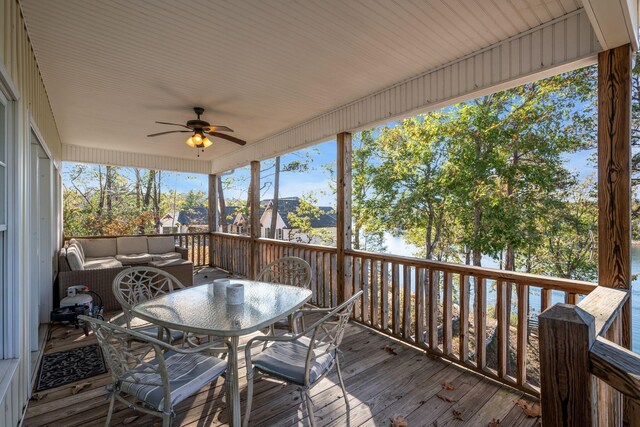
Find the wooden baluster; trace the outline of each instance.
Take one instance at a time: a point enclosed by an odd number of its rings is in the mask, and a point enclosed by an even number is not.
[[[332,295],[331,299],[332,303],[332,306],[335,307],[338,305],[338,287],[337,264],[337,254],[333,253],[330,256],[331,265],[330,268],[331,273]],[[339,297],[344,300],[344,290],[342,290],[343,294]],[[340,287],[344,288],[344,280]]]
[[[566,293],[567,301],[570,304],[577,305],[578,303],[578,294],[574,293]]]
[[[362,307],[362,321],[366,323],[370,321],[369,315],[370,305],[370,294],[369,277],[369,273],[370,259],[363,259],[361,266],[361,274],[362,288],[364,291],[362,299],[363,302]]]
[[[508,323],[507,314],[507,285],[503,280],[497,279],[497,303],[496,308],[498,343],[498,376],[504,378],[507,373],[507,334]]]
[[[415,293],[414,291],[415,299],[415,340],[417,345],[424,345],[424,273],[424,269],[416,267],[415,270],[415,276],[414,280],[415,284]]]
[[[371,275],[370,279],[371,285],[371,304],[370,308],[371,321],[373,328],[379,328],[380,326],[379,314],[380,310],[379,299],[379,291],[378,268],[378,260],[372,260],[370,266],[371,264]]]
[[[467,362],[469,357],[469,310],[470,298],[469,291],[470,285],[468,276],[461,274],[459,278],[460,284],[459,315],[460,313],[459,324],[459,349],[458,354],[460,361]]]
[[[403,271],[403,337],[407,340],[409,340],[411,335],[411,327],[412,323],[411,312],[411,267],[405,264]]]
[[[354,257],[352,267],[352,272],[354,288],[354,294],[361,290],[361,265],[362,259],[359,257]],[[361,311],[362,303],[362,297],[356,301],[354,309],[354,315],[356,319],[362,321]]]
[[[476,355],[476,366],[483,371],[486,366],[486,283],[484,278],[480,277],[476,277],[476,316],[475,333]]]
[[[518,306],[517,342],[517,365],[516,380],[519,385],[523,385],[526,383],[527,375],[526,369],[527,363],[527,350],[529,302],[528,298],[529,294],[529,286],[516,283],[517,288]]]
[[[324,301],[325,307],[331,307],[332,302],[331,297],[332,278],[331,275],[331,258],[330,254],[325,253],[323,257],[324,273],[324,280],[325,284],[324,289]]]
[[[547,310],[552,304],[552,290],[548,289],[542,289],[541,294],[541,311],[543,312]]]
[[[384,332],[389,330],[389,290],[388,286],[389,278],[389,272],[390,264],[386,261],[382,263],[382,272],[381,295],[382,299],[381,318],[381,328]]]
[[[318,302],[321,307],[326,307],[325,303],[324,294],[324,256],[322,252],[317,252],[317,260],[318,282],[317,280],[318,286]]]
[[[429,298],[429,345],[432,351],[438,351],[438,304],[439,282],[438,275],[440,273],[432,268],[429,271],[429,282],[428,286]]]
[[[443,276],[444,285],[443,300],[443,352],[448,355],[452,353],[452,281],[452,276],[449,271],[444,271]]]
[[[393,334],[397,336],[400,334],[400,302],[399,287],[400,289],[399,280],[399,265],[394,262],[392,266],[393,270],[392,271],[392,324]]]
[[[316,266],[317,254],[310,251],[309,256],[309,263],[311,267],[311,275],[312,279],[311,281],[312,301],[314,305],[319,305],[318,300],[317,283],[317,264]]]

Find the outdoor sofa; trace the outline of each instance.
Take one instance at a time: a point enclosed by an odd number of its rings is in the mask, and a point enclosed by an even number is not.
[[[85,285],[98,294],[102,299],[105,311],[120,309],[120,305],[113,294],[112,289],[112,281],[119,272],[131,266],[147,265],[159,268],[173,275],[185,286],[191,286],[193,282],[193,263],[188,260],[188,253],[187,249],[175,245],[174,236],[132,236],[126,237],[70,239],[60,251],[59,258],[59,272],[56,282],[57,292],[53,292],[58,298],[57,303],[66,296],[68,287],[75,285]]]

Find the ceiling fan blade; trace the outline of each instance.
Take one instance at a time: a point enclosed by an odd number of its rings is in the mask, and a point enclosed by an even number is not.
[[[166,134],[175,133],[191,133],[191,131],[183,130],[176,130],[174,131],[168,131],[152,134],[147,135],[147,137],[153,137]]]
[[[188,129],[192,129],[191,128],[183,124],[172,123],[168,122],[164,122],[156,121],[155,123],[161,124],[172,125],[183,127]]]
[[[224,139],[228,140],[237,144],[240,145],[244,146],[246,143],[246,141],[236,138],[232,136],[217,132],[206,132],[210,135]]]
[[[227,132],[235,132],[230,128],[225,126],[219,125],[211,125],[204,128],[204,130],[208,132],[220,131]]]

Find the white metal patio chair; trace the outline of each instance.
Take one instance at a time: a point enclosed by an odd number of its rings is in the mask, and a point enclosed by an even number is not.
[[[132,312],[132,307],[137,304],[174,291],[179,289],[183,289],[184,285],[175,277],[169,273],[154,267],[144,266],[129,267],[121,272],[114,278],[112,285],[113,292],[123,311],[122,315],[128,329],[132,329],[144,335],[155,337],[170,343],[185,339],[184,331],[171,330],[150,324],[135,317]]]
[[[349,411],[349,404],[340,367],[340,353],[339,348],[354,305],[363,292],[362,290],[337,307],[326,309],[307,309],[306,312],[326,314],[306,330],[296,334],[281,336],[257,336],[248,341],[245,350],[247,377],[247,397],[246,410],[243,426],[247,427],[251,412],[253,389],[253,377],[256,370],[279,378],[297,386],[306,407],[311,425],[316,426],[310,393],[310,389],[330,372],[335,366],[347,409]],[[263,342],[268,344],[260,353],[252,357],[251,350],[254,342]]]
[[[105,425],[109,427],[116,399],[122,402],[132,409],[163,418],[162,427],[170,427],[173,415],[173,407],[216,379],[226,371],[227,361],[201,353],[210,350],[229,352],[229,357],[236,357],[230,343],[226,341],[226,349],[211,348],[218,343],[210,343],[193,348],[180,348],[141,333],[86,316],[78,317],[90,325],[103,352],[113,379],[109,409]],[[140,344],[132,348],[128,345],[132,340]]]
[[[312,277],[312,273],[311,266],[302,258],[292,256],[280,258],[268,264],[261,270],[256,279],[258,281],[277,283],[309,289]],[[296,321],[299,320],[304,330],[304,318],[299,311],[271,326],[271,334],[275,335],[274,327],[278,326],[286,328],[293,332],[297,330]]]

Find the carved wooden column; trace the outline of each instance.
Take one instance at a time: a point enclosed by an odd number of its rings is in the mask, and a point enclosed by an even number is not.
[[[598,204],[599,208],[598,225],[598,263],[599,285],[616,288],[629,289],[631,284],[631,214],[630,210],[631,198],[631,144],[630,140],[631,122],[631,84],[632,52],[629,44],[599,53],[598,59]],[[622,312],[622,345],[629,349],[631,342],[631,316],[630,303],[627,303]]]
[[[249,274],[251,279],[255,279],[259,272],[259,248],[256,240],[260,237],[261,228],[260,230],[260,161],[252,161],[251,164],[250,197],[250,241]]]
[[[338,304],[348,299],[351,293],[351,276],[352,272],[351,257],[346,257],[346,251],[351,249],[352,234],[352,209],[351,202],[352,180],[352,134],[344,132],[337,135],[337,205],[336,212],[337,230],[336,234],[337,256],[337,300]]]
[[[208,219],[209,233],[215,232],[217,231],[219,214],[218,211],[218,190],[217,181],[218,177],[214,174],[210,174],[208,177]],[[217,249],[213,247],[214,243],[213,236],[209,235],[208,239],[209,243],[209,265],[213,267],[214,265],[214,251]]]

